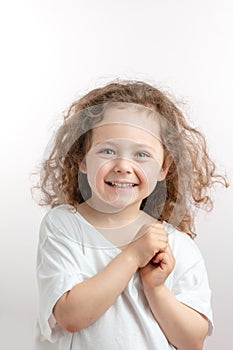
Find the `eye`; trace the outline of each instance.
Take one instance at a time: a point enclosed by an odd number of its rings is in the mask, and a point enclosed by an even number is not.
[[[150,154],[146,152],[140,151],[141,152],[137,152],[135,155],[136,158],[149,158],[150,156]]]
[[[103,149],[99,151],[99,153],[107,155],[115,155],[115,151],[111,149]]]

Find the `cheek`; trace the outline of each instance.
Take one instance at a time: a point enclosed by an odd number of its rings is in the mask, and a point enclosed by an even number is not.
[[[140,172],[139,176],[140,180],[144,185],[148,193],[152,192],[155,187],[157,183],[161,168],[161,166],[155,161],[148,164],[146,164],[140,167]]]
[[[110,171],[110,166],[109,162],[105,163],[99,163],[97,168],[96,166],[95,174],[95,177],[96,179],[100,184],[103,183],[104,180],[106,176]]]
[[[98,185],[101,185],[102,181],[100,180],[103,180],[108,172],[110,171],[110,166],[111,168],[110,162],[102,159],[96,158],[91,157],[91,158],[87,160],[87,176],[89,184],[93,189],[98,187]]]

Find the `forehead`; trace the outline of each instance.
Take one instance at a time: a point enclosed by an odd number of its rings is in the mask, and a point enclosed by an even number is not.
[[[136,106],[132,106],[122,107],[110,107],[104,112],[104,116],[101,122],[96,125],[93,129],[93,141],[97,141],[101,142],[101,140],[108,139],[118,138],[125,139],[131,139],[137,142],[137,139],[144,140],[150,140],[155,139],[160,140],[160,133],[159,114],[145,107],[141,106]]]

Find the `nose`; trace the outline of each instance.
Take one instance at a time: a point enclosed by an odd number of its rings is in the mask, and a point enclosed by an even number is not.
[[[114,168],[114,172],[121,173],[126,173],[131,174],[133,172],[132,165],[130,161],[124,158],[119,158],[115,160]]]

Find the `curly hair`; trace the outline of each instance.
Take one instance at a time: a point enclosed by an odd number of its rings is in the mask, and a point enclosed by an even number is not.
[[[201,132],[189,125],[183,113],[167,94],[147,83],[140,81],[122,81],[118,80],[91,91],[70,106],[64,118],[63,124],[58,129],[51,152],[47,159],[42,163],[40,173],[40,183],[33,187],[39,188],[42,195],[38,204],[54,207],[65,203],[75,207],[91,196],[91,191],[87,181],[87,177],[79,171],[79,165],[90,148],[92,139],[92,128],[103,119],[104,111],[115,103],[120,103],[140,105],[160,114],[161,137],[165,152],[165,161],[170,156],[171,164],[165,179],[158,182],[153,192],[141,202],[141,209],[159,220],[171,223],[179,230],[189,234],[193,239],[196,235],[194,231],[194,215],[196,207],[211,210],[213,206],[213,201],[210,194],[213,184],[217,182],[227,187],[228,183],[224,176],[216,173],[216,168],[215,164],[208,154],[205,139]]]

